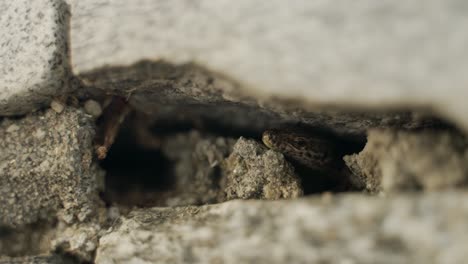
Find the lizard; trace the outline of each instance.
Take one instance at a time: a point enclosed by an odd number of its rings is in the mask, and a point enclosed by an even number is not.
[[[346,186],[350,173],[348,169],[344,165],[341,152],[339,148],[339,144],[330,138],[317,134],[311,134],[300,131],[285,129],[268,129],[262,133],[262,141],[268,148],[281,153],[291,160],[301,165],[314,170],[329,173],[331,177],[341,179],[340,182]]]

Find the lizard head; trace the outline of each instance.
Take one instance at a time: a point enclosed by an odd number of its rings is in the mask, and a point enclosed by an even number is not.
[[[262,136],[262,140],[265,145],[269,148],[274,150],[277,149],[279,139],[278,138],[278,131],[271,129],[263,132]]]

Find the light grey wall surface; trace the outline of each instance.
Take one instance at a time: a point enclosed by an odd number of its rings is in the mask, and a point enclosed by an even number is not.
[[[182,0],[168,1],[83,0],[70,2],[73,14],[71,24],[72,62],[75,73],[81,73],[106,65],[128,65],[143,59],[163,59],[173,63],[183,63],[193,61],[207,68],[226,75],[241,83],[247,93],[259,96],[278,96],[290,99],[300,99],[310,104],[348,106],[361,108],[404,107],[428,106],[458,122],[468,129],[468,107],[466,103],[468,76],[465,72],[468,68],[468,33],[464,30],[468,25],[468,3],[462,0],[375,1],[371,0],[343,1],[306,0],[280,1],[241,0],[199,1]]]
[[[48,102],[50,98],[67,89],[70,71],[67,44],[68,39],[69,13],[68,6],[62,0],[41,0],[35,1],[19,0],[17,1],[0,1],[0,115],[9,115],[22,114],[38,108]]]

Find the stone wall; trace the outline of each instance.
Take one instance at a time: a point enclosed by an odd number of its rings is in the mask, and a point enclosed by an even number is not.
[[[285,263],[337,262],[342,263],[464,263],[465,259],[468,172],[467,109],[468,34],[462,29],[468,26],[468,4],[461,0],[438,0],[402,2],[361,0],[355,1],[232,1],[126,1],[0,0],[0,163],[0,263],[129,263]],[[262,145],[262,133],[270,128],[284,131],[278,142]],[[330,147],[324,149],[307,142],[321,142]],[[301,162],[301,157],[314,162],[314,166]],[[325,156],[334,162],[320,163]]]

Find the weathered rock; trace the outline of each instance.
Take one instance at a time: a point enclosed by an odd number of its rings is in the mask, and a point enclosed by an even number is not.
[[[83,260],[91,260],[97,245],[98,233],[101,229],[100,224],[103,204],[97,193],[103,188],[102,183],[103,172],[93,160],[94,119],[81,110],[63,105],[62,111],[49,109],[31,114],[19,119],[3,119],[0,124],[0,228],[4,228],[9,236],[2,236],[0,244],[0,255],[21,256],[50,253],[57,249],[71,254]],[[30,261],[36,261],[35,257]]]
[[[361,263],[464,263],[468,256],[464,246],[468,243],[466,219],[468,212],[468,193],[453,193],[447,192],[394,197],[382,199],[360,195],[326,196],[322,198],[312,198],[284,201],[232,201],[221,204],[198,207],[160,208],[133,211],[129,216],[121,218],[120,222],[101,238],[96,258],[96,263],[142,262],[155,263]]]
[[[192,131],[188,133],[180,133],[170,137],[165,138],[162,145],[162,150],[174,164],[174,173],[175,185],[172,193],[168,198],[166,204],[170,206],[192,205],[196,205],[220,202],[224,200],[224,191],[221,187],[221,180],[226,177],[226,173],[224,169],[224,160],[232,150],[235,139],[203,135],[196,131]]]
[[[68,37],[69,17],[70,13],[65,2],[61,0],[48,0],[34,1],[21,0],[17,1],[0,1],[0,22],[1,26],[0,35],[0,115],[15,115],[29,112],[47,104],[53,96],[66,92],[69,88],[70,68],[68,54]]]
[[[228,200],[235,199],[267,199],[296,198],[302,195],[303,192],[300,179],[294,172],[294,168],[287,162],[282,154],[269,149],[254,140],[249,140],[241,137],[235,144],[232,152],[226,161],[226,180],[225,187],[226,197]]]
[[[390,130],[375,130],[369,132],[367,144],[362,152],[344,157],[345,162],[354,174],[353,181],[356,186],[364,188],[371,193],[390,192],[405,190],[418,190],[422,189],[430,191],[460,187],[465,187],[468,183],[468,141],[456,134],[447,132],[401,132]]]
[[[0,124],[0,226],[14,227],[34,223],[40,220],[49,221],[58,218],[66,223],[87,221],[91,215],[96,214],[96,209],[99,205],[98,191],[100,187],[97,177],[102,173],[92,161],[93,155],[92,141],[94,136],[94,125],[91,117],[85,114],[81,110],[68,107],[60,114],[50,109],[32,114],[20,119],[3,119]]]
[[[468,34],[460,29],[468,25],[464,11],[467,7],[465,0],[421,0],[402,3],[389,0],[380,1],[364,0],[352,3],[345,1],[333,2],[299,1],[287,4],[287,13],[284,1],[276,0],[267,2],[246,0],[238,1],[199,1],[195,4],[189,0],[163,2],[146,0],[132,1],[85,0],[70,2],[72,12],[71,31],[73,69],[76,74],[82,74],[109,65],[130,65],[143,59],[156,60],[163,59],[175,64],[194,62],[203,67],[219,73],[236,83],[243,94],[250,94],[266,100],[273,97],[297,102],[288,105],[305,107],[334,105],[342,108],[377,109],[403,107],[413,109],[422,107],[433,109],[468,129],[468,105],[466,101],[468,76],[464,73],[468,65],[468,53],[465,48],[468,42]],[[126,84],[132,86],[132,78]]]

